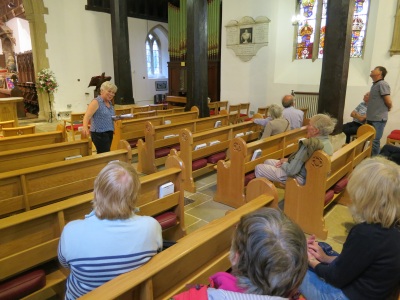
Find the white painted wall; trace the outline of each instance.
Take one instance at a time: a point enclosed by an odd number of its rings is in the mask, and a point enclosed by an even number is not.
[[[20,18],[14,18],[5,23],[13,32],[13,37],[15,38],[16,44],[14,45],[14,49],[15,53],[22,53],[26,51],[32,50],[31,39],[30,34],[29,25],[28,21],[25,20]]]
[[[317,60],[313,62],[309,60],[292,61],[293,42],[294,30],[290,20],[295,11],[295,1],[249,0],[243,0],[239,6],[235,0],[223,0],[221,54],[221,99],[230,101],[230,103],[251,102],[251,110],[255,110],[259,107],[275,103],[280,103],[282,96],[289,93],[293,90],[318,92],[322,65],[322,60]],[[395,105],[389,115],[389,120],[384,133],[384,139],[391,130],[400,128],[400,105],[399,101],[400,91],[400,56],[390,57],[389,52],[392,37],[397,0],[387,0],[383,1],[371,0],[364,59],[351,59],[350,62],[344,121],[350,121],[350,113],[361,100],[365,92],[369,90],[372,82],[369,76],[369,71],[379,64],[389,69],[386,78],[392,89],[392,99]],[[235,56],[234,52],[226,47],[226,31],[224,26],[231,20],[239,20],[245,16],[257,17],[266,15],[271,21],[269,35],[269,45],[260,49],[255,57],[247,62],[243,62]]]
[[[47,25],[47,31],[46,38],[48,45],[47,55],[50,63],[50,68],[54,71],[60,86],[58,91],[55,95],[55,111],[68,111],[67,104],[72,104],[72,111],[85,111],[88,103],[92,100],[94,87],[87,87],[92,76],[99,75],[103,72],[114,78],[113,58],[112,51],[111,18],[109,14],[90,11],[85,10],[86,0],[63,0],[55,1],[45,0],[44,3],[50,13],[44,17]],[[156,93],[154,79],[147,79],[145,48],[146,31],[160,23],[167,31],[167,24],[137,19],[129,18],[128,24],[130,47],[133,95],[137,104],[149,103],[153,101],[153,97]],[[167,59],[165,54],[162,59],[163,69],[167,71]],[[168,48],[167,38],[163,37],[162,43]]]

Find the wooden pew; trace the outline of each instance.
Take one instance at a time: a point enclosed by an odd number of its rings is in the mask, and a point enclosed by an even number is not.
[[[2,129],[5,128],[11,128],[15,126],[15,120],[9,120],[7,121],[0,121],[0,131],[4,130]]]
[[[176,106],[185,106],[187,102],[187,98],[186,97],[176,96],[166,96],[166,101],[168,105],[168,108],[172,108]]]
[[[228,118],[227,114],[210,117],[197,119],[157,126],[150,122],[146,122],[144,133],[145,142],[140,138],[137,144],[138,156],[138,161],[137,170],[142,173],[149,174],[157,172],[157,166],[163,165],[168,154],[172,146],[179,144],[179,134],[181,129],[187,128],[192,132],[198,132],[214,128],[217,121],[221,122],[221,126],[228,126]],[[159,153],[162,149],[166,149],[164,153],[160,154]]]
[[[51,131],[53,132],[38,133],[19,136],[8,137],[0,139],[0,152],[3,151],[18,149],[37,146],[46,145],[63,142],[64,140],[64,136],[62,131]]]
[[[230,268],[229,253],[233,231],[241,217],[262,207],[269,206],[275,207],[278,199],[275,187],[265,179],[259,178],[250,183],[246,204],[221,218],[213,221],[203,227],[179,240],[176,244],[153,257],[149,262],[137,269],[121,275],[83,296],[81,300],[98,299],[168,299],[180,292],[186,290],[188,284],[208,284],[208,278],[219,271],[226,271]]]
[[[0,217],[20,212],[25,211],[73,196],[81,194],[92,190],[95,177],[100,171],[109,161],[116,160],[131,162],[132,156],[129,144],[125,141],[121,141],[119,150],[84,157],[66,161],[58,162],[6,172],[0,173]]]
[[[208,106],[210,111],[210,115],[218,115],[221,110],[227,110],[228,105],[228,101],[214,101],[216,102],[212,102],[208,103]]]
[[[255,166],[262,163],[267,159],[279,159],[287,156],[294,152],[298,149],[298,139],[306,137],[307,131],[306,127],[295,129],[260,140],[249,143],[247,143],[241,138],[235,138],[230,142],[229,150],[230,160],[226,162],[220,160],[217,164],[217,190],[213,200],[237,208],[245,203],[245,176],[249,173],[254,172]],[[254,151],[259,149],[262,151],[261,157],[251,161]]]
[[[0,152],[0,172],[5,172],[24,168],[37,166],[53,162],[64,161],[66,158],[81,155],[82,157],[92,155],[92,143],[91,139],[85,139],[85,140],[66,142],[51,144],[6,151]]]
[[[316,151],[306,163],[307,179],[304,186],[300,186],[294,178],[288,178],[286,184],[284,210],[285,214],[298,224],[307,234],[313,234],[322,239],[326,239],[328,233],[325,227],[324,214],[324,209],[335,201],[345,205],[351,202],[345,189],[334,194],[333,198],[329,202],[323,203],[328,190],[332,189],[339,180],[344,177],[348,177],[355,167],[365,158],[370,157],[372,146],[372,142],[375,136],[375,129],[369,125],[362,125],[357,132],[357,139],[337,151],[330,157],[322,151]],[[370,144],[365,148],[366,143]]]
[[[180,150],[179,154],[175,149],[172,149],[170,155],[178,155],[182,160],[185,166],[184,187],[186,191],[195,192],[196,188],[194,178],[198,177],[213,171],[216,164],[215,157],[211,156],[214,154],[226,152],[233,137],[243,134],[242,138],[246,141],[252,141],[257,140],[260,134],[261,126],[257,125],[252,122],[244,122],[246,123],[236,124],[197,133],[193,133],[187,128],[181,130],[179,138],[180,144]],[[206,143],[207,147],[196,150],[196,146]],[[196,166],[200,159],[203,159],[203,167]],[[209,144],[216,141],[220,141],[215,144]],[[229,154],[225,156],[229,160]],[[195,165],[192,164],[196,161]]]
[[[111,150],[116,150],[118,146],[119,140],[126,140],[130,143],[132,148],[136,147],[136,143],[138,139],[144,137],[144,130],[146,122],[149,121],[156,125],[163,125],[167,119],[171,123],[175,123],[190,120],[197,119],[199,112],[198,108],[194,105],[189,112],[179,113],[169,115],[161,116],[157,116],[146,118],[139,119],[119,120],[114,122],[114,134],[113,141],[111,146]]]
[[[67,223],[73,220],[81,219],[92,210],[93,192],[74,197],[33,210],[5,218],[0,220],[0,282],[15,275],[52,260],[57,260],[57,248],[62,230]],[[137,205],[140,210],[138,214],[155,216],[164,211],[172,209],[178,216],[179,223],[163,232],[163,239],[176,239],[181,238],[185,235],[184,214],[184,202],[181,178],[182,163],[179,159],[171,157],[166,163],[167,168],[155,174],[141,177],[141,189]],[[64,297],[64,289],[68,271],[60,267],[47,274],[46,287],[30,295],[25,299],[45,299],[52,296],[58,295],[60,299]],[[155,187],[169,181],[175,183],[175,192],[167,197],[159,198]]]
[[[26,126],[22,126],[16,127],[4,128],[2,129],[3,135],[4,137],[17,136],[22,135],[31,134],[35,133],[35,125],[30,125]]]

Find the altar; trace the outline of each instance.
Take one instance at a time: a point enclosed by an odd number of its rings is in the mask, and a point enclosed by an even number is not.
[[[15,126],[18,126],[17,105],[17,103],[18,103],[23,101],[23,97],[10,97],[8,98],[0,98],[0,121],[4,121],[13,120],[15,121]]]

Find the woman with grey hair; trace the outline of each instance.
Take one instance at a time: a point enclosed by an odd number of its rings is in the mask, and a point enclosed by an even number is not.
[[[114,123],[112,118],[115,114],[114,108],[112,104],[113,99],[117,90],[117,86],[107,80],[100,86],[100,95],[91,101],[84,116],[83,121],[82,135],[85,137],[89,136],[89,132],[98,153],[101,153],[110,151],[114,130]],[[90,132],[89,129],[89,122],[90,124]]]
[[[171,298],[176,300],[185,299],[194,299],[193,295],[204,295],[204,299],[221,300],[235,299],[240,300],[259,300],[263,299],[280,300],[294,296],[307,271],[307,244],[305,236],[300,227],[285,216],[281,211],[271,208],[262,208],[242,217],[237,226],[233,235],[230,253],[230,259],[232,267],[232,273],[219,272],[210,277],[211,287],[201,287],[199,292],[197,287]],[[186,297],[189,293],[192,297]]]
[[[66,294],[65,299],[76,299],[119,275],[140,267],[152,258],[162,247],[162,233],[160,224],[153,218],[148,216],[139,216],[134,213],[140,188],[140,182],[137,173],[130,163],[118,162],[111,162],[102,169],[96,178],[94,185],[93,211],[82,220],[70,221],[64,228],[59,242],[58,257],[61,264],[70,271],[66,286]]]
[[[333,147],[329,139],[329,134],[333,132],[337,121],[326,114],[317,114],[310,119],[310,123],[307,127],[307,139],[299,141],[299,150],[294,153],[288,158],[283,158],[279,160],[271,159],[266,160],[263,164],[260,164],[255,167],[255,177],[263,177],[275,182],[286,183],[287,177],[294,177],[300,185],[304,185],[306,177],[305,163],[315,150],[322,150],[329,155],[333,155]]]
[[[400,167],[394,163],[381,157],[367,158],[357,166],[351,174],[347,187],[349,197],[352,201],[349,207],[350,212],[355,220],[356,224],[350,231],[343,246],[342,252],[337,256],[329,256],[325,254],[312,235],[308,240],[308,253],[309,265],[315,272],[309,270],[300,288],[301,293],[308,299],[398,299],[400,290]]]
[[[268,116],[270,120],[266,125],[262,136],[261,139],[281,133],[290,130],[290,125],[289,121],[283,118],[282,117],[283,108],[281,106],[274,104],[273,104],[269,107],[268,112]]]

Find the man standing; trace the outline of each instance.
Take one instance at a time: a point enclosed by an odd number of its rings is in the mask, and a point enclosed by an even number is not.
[[[304,112],[298,109],[294,108],[294,97],[291,95],[285,95],[282,100],[282,104],[284,108],[283,113],[283,117],[289,121],[290,123],[290,129],[298,128],[302,127],[303,124]]]
[[[381,66],[377,66],[371,71],[370,76],[373,82],[373,84],[370,90],[370,94],[368,106],[367,111],[367,115],[366,119],[368,124],[372,125],[376,131],[376,135],[372,147],[372,152],[371,156],[379,155],[380,149],[380,140],[382,137],[384,129],[388,119],[388,113],[392,107],[392,101],[390,95],[390,87],[388,83],[384,79],[387,73],[387,69]]]
[[[351,135],[355,135],[356,134],[359,127],[365,123],[366,119],[367,106],[369,98],[369,92],[368,92],[364,95],[363,100],[363,102],[362,102],[352,111],[350,116],[353,118],[353,121],[345,124],[343,126],[343,132],[345,133],[346,137],[346,144],[350,143],[350,139]]]

